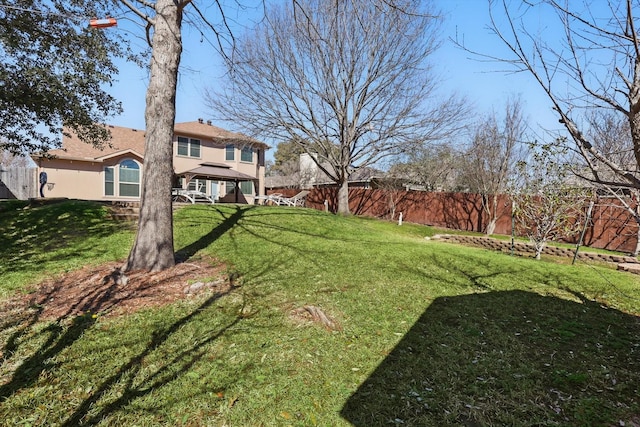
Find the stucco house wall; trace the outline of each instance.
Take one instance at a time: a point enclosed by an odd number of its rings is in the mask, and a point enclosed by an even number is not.
[[[47,172],[48,182],[43,191],[45,196],[55,198],[59,197],[92,200],[110,199],[108,200],[129,199],[125,197],[121,198],[116,196],[105,196],[104,186],[105,178],[105,167],[117,167],[124,159],[132,159],[142,166],[142,157],[130,153],[103,160],[89,161],[78,159],[44,159],[38,162],[42,166],[37,170]]]
[[[126,183],[127,179],[137,176],[141,180],[144,163],[144,131],[140,130],[115,126],[108,126],[113,138],[100,149],[84,143],[74,136],[63,137],[62,149],[49,151],[48,156],[32,156],[38,167],[36,173],[47,172],[48,182],[44,189],[44,197],[62,197],[95,200],[139,200],[139,187],[136,191],[134,183]],[[224,130],[201,120],[192,122],[176,123],[173,137],[174,170],[178,176],[183,177],[180,185],[186,188],[190,179],[189,174],[182,174],[205,164],[247,175],[253,179],[250,194],[243,194],[242,201],[253,204],[254,195],[263,195],[265,170],[264,153],[269,147],[265,144],[242,135]],[[226,181],[212,177],[197,177],[198,189],[222,199],[233,186]],[[187,154],[178,154],[178,142],[179,138],[183,144],[187,141],[197,147],[199,141],[199,149],[188,150]],[[227,160],[232,152],[234,160]],[[251,151],[251,162],[246,158]],[[191,186],[196,182],[193,178]],[[244,160],[242,155],[244,149]]]

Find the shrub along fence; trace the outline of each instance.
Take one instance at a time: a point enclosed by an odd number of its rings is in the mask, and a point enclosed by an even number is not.
[[[489,218],[483,208],[481,195],[472,193],[431,192],[376,189],[352,188],[350,192],[350,209],[354,214],[392,220],[397,220],[401,212],[404,221],[457,230],[484,232]],[[638,237],[638,225],[615,198],[599,198],[596,202],[583,242],[585,246],[631,253],[635,250]],[[306,199],[306,207],[335,212],[337,209],[337,190],[333,188],[313,188]],[[507,195],[500,195],[498,200],[499,212],[494,234],[511,235],[511,201]],[[297,194],[299,189],[273,190],[288,197]]]

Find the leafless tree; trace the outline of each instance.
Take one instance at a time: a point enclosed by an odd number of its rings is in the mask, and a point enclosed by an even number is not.
[[[608,110],[596,110],[587,116],[589,127],[589,139],[593,141],[599,151],[618,164],[624,166],[635,175],[640,176],[639,166],[635,161],[633,145],[628,121],[621,121],[615,112]],[[611,179],[604,179],[607,172],[601,171],[599,176],[594,176],[590,168],[580,163],[573,167],[574,173],[594,186],[604,198],[615,198],[624,209],[632,214],[637,222],[640,217],[640,188],[630,187],[622,187],[610,184]],[[632,255],[637,256],[640,252],[640,226],[636,231],[636,245]]]
[[[491,28],[510,53],[506,58],[483,54],[484,58],[490,58],[512,66],[531,75],[546,94],[572,142],[572,147],[580,156],[583,164],[576,168],[581,176],[615,194],[621,195],[621,188],[636,192],[640,187],[640,40],[635,16],[640,12],[640,4],[634,0],[593,2],[561,2],[554,0],[542,0],[534,2],[510,2],[503,0],[497,2],[490,0]],[[611,151],[612,146],[602,139],[602,129],[606,122],[594,123],[593,112],[607,110],[611,115],[598,117],[609,120],[612,125],[624,127],[629,134],[615,143],[617,148]],[[636,202],[626,200],[626,208],[640,225],[640,219]],[[538,30],[539,16],[545,16],[544,31]],[[628,157],[620,157],[617,153],[628,153]]]
[[[437,82],[428,60],[439,45],[440,18],[421,2],[405,0],[296,0],[269,9],[263,22],[256,30],[237,42],[233,63],[229,64],[229,81],[224,89],[210,89],[207,98],[213,112],[233,121],[247,132],[281,140],[295,140],[315,159],[318,167],[338,185],[338,213],[349,214],[348,179],[356,169],[375,164],[385,157],[395,155],[411,147],[441,138],[456,128],[465,109],[463,103],[455,97],[437,98]]]
[[[499,195],[505,193],[509,180],[516,171],[517,162],[522,160],[526,145],[522,143],[527,125],[522,112],[522,105],[519,99],[509,100],[505,108],[504,116],[501,121],[495,113],[486,116],[476,126],[472,141],[465,153],[463,169],[463,181],[468,187],[469,191],[477,193],[482,196],[482,206],[487,218],[486,234],[490,236],[494,232],[497,220],[502,213],[505,207],[499,205]]]
[[[5,167],[26,167],[30,166],[32,162],[30,158],[26,156],[21,155],[17,155],[7,150],[0,150],[0,168]]]
[[[513,215],[516,221],[516,229],[519,234],[528,236],[535,249],[535,258],[540,259],[542,252],[548,241],[572,237],[583,227],[586,220],[584,209],[586,202],[591,196],[591,190],[587,188],[578,186],[566,177],[570,171],[566,162],[565,149],[557,142],[553,144],[546,144],[536,149],[526,161],[519,161],[517,165],[523,178],[521,185],[516,188],[511,188],[510,192],[514,207]]]

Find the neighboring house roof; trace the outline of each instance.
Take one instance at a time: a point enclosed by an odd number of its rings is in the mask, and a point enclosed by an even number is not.
[[[101,161],[128,152],[141,158],[145,155],[145,131],[141,130],[111,125],[105,125],[111,133],[111,140],[105,142],[102,147],[96,147],[80,140],[77,136],[73,135],[63,137],[63,148],[48,151],[47,155],[68,159],[91,161]],[[176,123],[174,127],[174,134],[213,140],[221,144],[247,145],[267,149],[268,145],[242,134],[225,130],[202,120],[190,122]]]
[[[362,167],[357,169],[350,175],[349,180],[351,182],[359,182],[368,181],[372,179],[384,177],[386,174],[380,170],[369,167]]]
[[[127,149],[125,150],[117,151],[106,155],[97,157],[96,159],[101,160],[105,160],[127,154],[137,157],[141,159],[143,158],[143,155],[131,149]]]
[[[361,167],[356,169],[349,175],[348,182],[351,183],[361,183],[368,182],[374,179],[379,178],[385,178],[385,173],[379,170],[369,167]],[[325,174],[319,170],[318,173],[319,175],[316,179],[315,185],[324,185],[331,184],[334,182]],[[323,166],[329,170],[333,170],[332,166],[327,164]]]
[[[306,174],[298,172],[292,175],[281,175],[265,177],[265,187],[270,189],[299,187],[305,184],[305,178],[310,178],[303,176]],[[386,178],[386,174],[379,170],[368,167],[363,167],[355,170],[349,177],[348,182],[352,184],[370,182],[373,180],[381,180]],[[317,175],[309,180],[306,184],[312,186],[320,186],[333,185],[334,183],[329,177],[318,169],[314,171]],[[331,166],[325,165],[329,169]]]
[[[287,175],[265,176],[265,187],[270,189],[277,188],[292,188],[300,186],[300,178],[299,173],[295,175]]]

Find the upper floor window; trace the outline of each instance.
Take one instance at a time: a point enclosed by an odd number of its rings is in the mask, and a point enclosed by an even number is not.
[[[241,161],[244,162],[252,162],[253,160],[253,151],[251,147],[243,147],[241,150]]]
[[[227,146],[226,144],[225,160],[227,161],[231,161],[235,160],[235,146],[232,144],[228,144]]]
[[[177,155],[191,157],[200,158],[201,154],[201,141],[197,139],[193,139],[184,137],[177,137]]]

